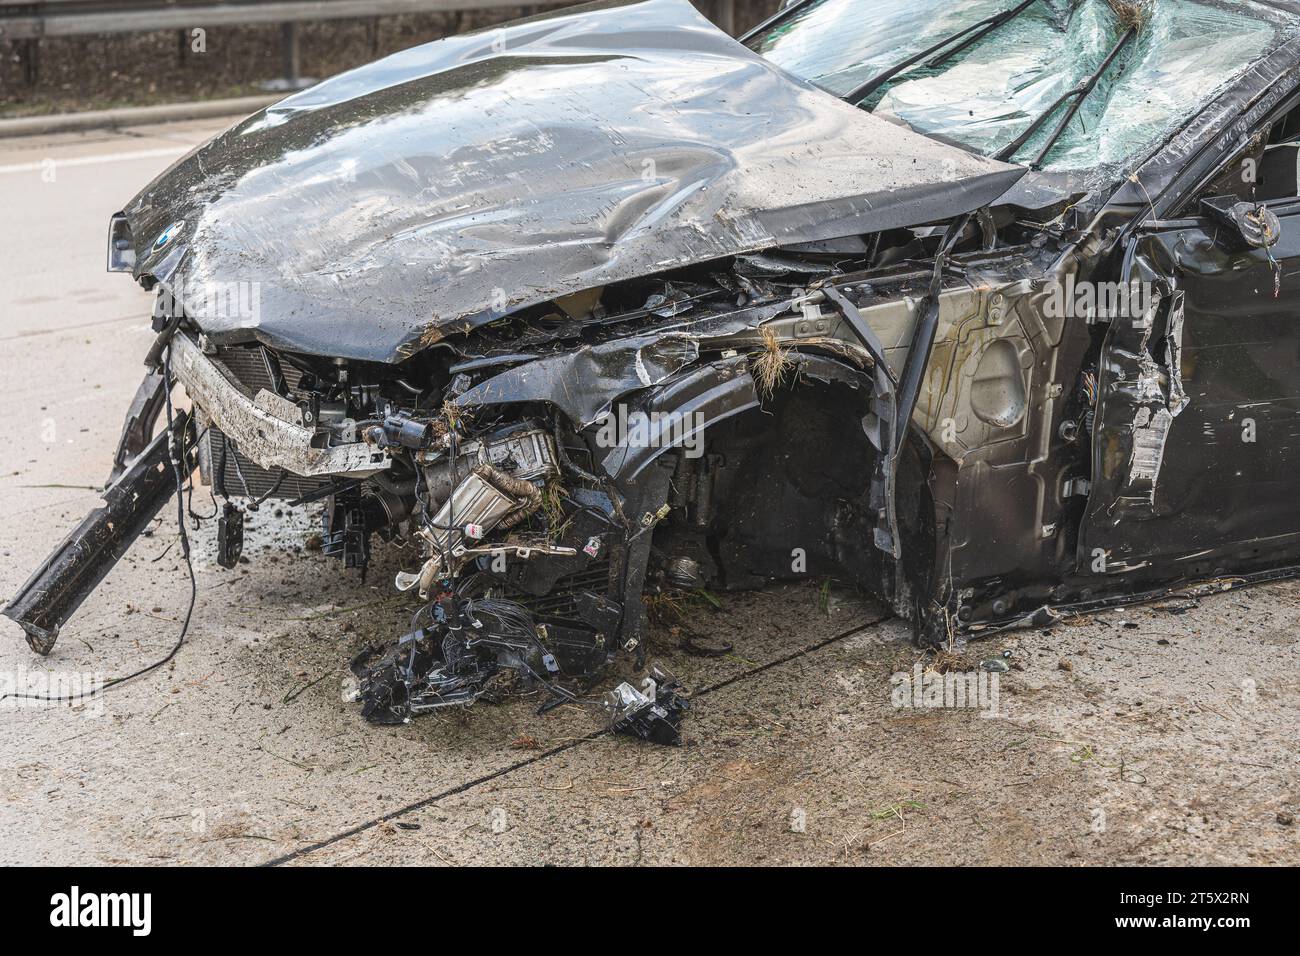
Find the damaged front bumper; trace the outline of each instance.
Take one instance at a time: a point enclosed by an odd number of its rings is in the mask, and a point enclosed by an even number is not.
[[[304,410],[273,391],[263,388],[251,399],[220,372],[193,338],[181,333],[171,339],[173,372],[200,411],[201,421],[216,427],[262,469],[273,471],[282,470],[301,477],[333,476],[364,477],[391,466],[391,458],[385,450],[357,441],[321,445],[334,439],[332,435],[304,423]]]
[[[178,414],[170,429],[157,434],[103,492],[104,505],[90,512],[37,569],[2,611],[23,628],[30,647],[39,654],[49,654],[64,624],[105,577],[176,492],[178,480],[191,474],[195,465],[193,421],[185,413]]]

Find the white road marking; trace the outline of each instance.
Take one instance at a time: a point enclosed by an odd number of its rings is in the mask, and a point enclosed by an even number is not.
[[[51,166],[56,169],[79,166],[179,155],[189,151],[193,145],[162,147],[152,149],[96,155],[66,159],[49,159],[36,162],[7,165],[0,165],[0,174],[39,172]]]

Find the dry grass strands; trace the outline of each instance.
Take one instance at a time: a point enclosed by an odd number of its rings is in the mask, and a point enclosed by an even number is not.
[[[1126,29],[1141,30],[1149,20],[1153,11],[1153,0],[1108,0],[1109,5],[1121,23]]]
[[[753,367],[752,372],[760,396],[766,398],[771,396],[795,364],[790,357],[790,350],[780,343],[775,329],[769,326],[759,329],[764,349],[752,356]]]

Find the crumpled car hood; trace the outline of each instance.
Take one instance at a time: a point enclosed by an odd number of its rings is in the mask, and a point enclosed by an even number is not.
[[[136,276],[149,275],[178,293],[206,284],[249,283],[255,307],[199,314],[197,323],[218,342],[256,338],[275,348],[393,363],[449,335],[559,296],[692,263],[764,248],[929,222],[980,207],[999,196],[1024,172],[927,139],[871,116],[784,72],[717,30],[685,0],[645,0],[579,7],[413,48],[336,77],[254,115],[182,158],[139,194],[125,210],[136,248]]]

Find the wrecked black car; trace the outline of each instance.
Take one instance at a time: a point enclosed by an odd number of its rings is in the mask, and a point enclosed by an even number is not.
[[[196,149],[148,186],[110,223],[109,265],[158,292],[150,370],[130,410],[105,499],[4,609],[43,654],[86,595],[195,469],[223,503],[216,531],[222,564],[239,559],[244,507],[269,499],[321,503],[325,551],[364,573],[379,537],[418,541],[421,558],[393,582],[420,606],[410,632],[352,662],[366,716],[385,722],[477,698],[508,674],[564,702],[619,654],[643,654],[647,592],[749,588],[777,579],[835,575],[881,596],[929,643],[1199,586],[1223,588],[1295,573],[1300,556],[1300,3],[1271,0],[798,0],[736,42],[680,0],[590,4],[407,50],[283,100]],[[672,676],[658,671],[646,686],[612,692],[608,709],[639,736],[672,742],[684,702]],[[171,413],[171,383],[182,385],[193,411]]]

